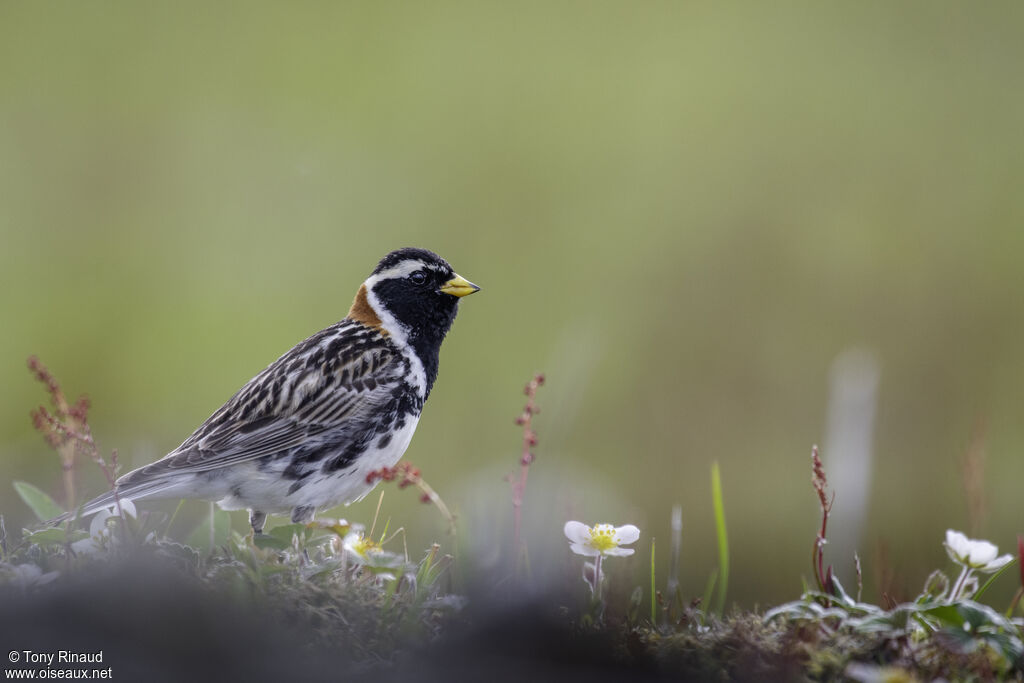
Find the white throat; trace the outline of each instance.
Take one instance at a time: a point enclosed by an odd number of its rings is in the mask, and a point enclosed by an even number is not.
[[[422,268],[424,264],[414,260],[407,260],[379,273],[370,276],[364,283],[368,303],[381,322],[381,327],[391,338],[395,345],[410,363],[412,371],[412,376],[408,378],[409,383],[417,388],[421,396],[425,396],[426,388],[426,373],[421,361],[408,341],[410,331],[408,326],[398,320],[379,299],[374,291],[374,285],[383,280],[388,279],[405,277],[413,272]]]

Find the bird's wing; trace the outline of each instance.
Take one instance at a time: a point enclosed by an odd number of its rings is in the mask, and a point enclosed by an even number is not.
[[[382,337],[371,334],[360,325],[344,321],[301,343],[250,381],[178,448],[157,462],[128,474],[118,481],[118,486],[135,486],[169,475],[207,471],[282,452],[299,445],[312,436],[330,430],[343,429],[345,424],[390,400],[403,375],[406,360]]]

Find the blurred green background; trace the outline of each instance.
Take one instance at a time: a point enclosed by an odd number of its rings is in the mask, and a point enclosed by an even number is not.
[[[1024,525],[1024,318],[1024,128],[1024,7],[1015,3],[698,4],[692,3],[0,3],[0,508],[10,530],[32,521],[9,481],[26,479],[61,497],[59,465],[29,423],[28,411],[46,398],[25,368],[25,357],[38,353],[73,395],[89,393],[99,445],[137,467],[174,448],[245,381],[300,339],[344,316],[357,286],[385,252],[407,244],[435,249],[484,290],[465,302],[442,352],[441,374],[408,455],[453,508],[476,550],[508,543],[512,507],[504,476],[517,468],[521,387],[537,369],[548,373],[536,426],[541,439],[525,501],[532,558],[572,566],[560,528],[567,518],[637,524],[644,530],[637,557],[608,570],[643,575],[652,535],[665,570],[670,507],[684,508],[682,591],[697,596],[716,561],[709,486],[710,462],[721,462],[732,553],[731,600],[761,606],[798,596],[819,518],[808,472],[810,447],[824,439],[829,366],[844,348],[868,348],[880,362],[873,487],[860,549],[869,586],[886,570],[911,594],[933,567],[948,565],[940,543],[947,526],[977,533],[1008,550]],[[437,514],[391,486],[382,508],[417,549],[445,536]],[[977,424],[983,423],[987,516],[970,529],[959,464]],[[105,488],[100,472],[83,464],[79,488],[96,495]],[[365,523],[372,519],[377,493],[340,514]],[[852,560],[829,554],[847,578]]]

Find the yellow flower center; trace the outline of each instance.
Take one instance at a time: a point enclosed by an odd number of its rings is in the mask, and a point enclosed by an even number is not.
[[[615,536],[615,528],[608,524],[600,524],[590,529],[590,539],[589,544],[595,549],[603,553],[618,546]]]
[[[357,539],[351,545],[353,551],[364,558],[368,558],[369,554],[380,551],[381,547],[379,543],[375,542],[371,539],[367,538],[360,534]]]

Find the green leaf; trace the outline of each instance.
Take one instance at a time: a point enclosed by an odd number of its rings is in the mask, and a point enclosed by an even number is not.
[[[920,607],[913,604],[903,604],[888,612],[874,611],[863,616],[850,619],[845,622],[855,630],[862,633],[885,633],[893,636],[905,634],[912,626],[911,618],[920,611]]]
[[[22,481],[16,481],[12,484],[18,494],[40,521],[45,522],[63,514],[64,510],[46,493],[33,485]]]
[[[157,555],[181,562],[187,567],[193,568],[198,566],[200,558],[199,553],[193,548],[183,544],[174,541],[162,540],[157,540]]]
[[[856,604],[852,597],[849,596],[837,577],[833,574],[832,577],[832,582],[833,594],[846,606],[852,606]]]
[[[429,585],[426,578],[430,575],[439,547],[435,543],[427,552],[424,558],[420,563],[416,578],[417,586],[424,586]]]
[[[951,626],[957,628],[962,628],[967,621],[957,604],[945,604],[927,609],[921,610],[922,613],[935,618],[944,626]]]
[[[291,547],[291,537],[289,536],[288,540],[284,540],[274,535],[264,534],[254,536],[253,541],[255,546],[262,549],[284,550]]]
[[[287,548],[292,546],[294,536],[298,535],[300,542],[306,539],[307,527],[305,524],[292,523],[274,527],[265,533],[269,536],[285,544],[280,548]]]
[[[69,533],[62,527],[55,527],[34,532],[26,536],[27,540],[38,545],[62,545],[89,537],[88,531],[80,530],[73,530]]]

